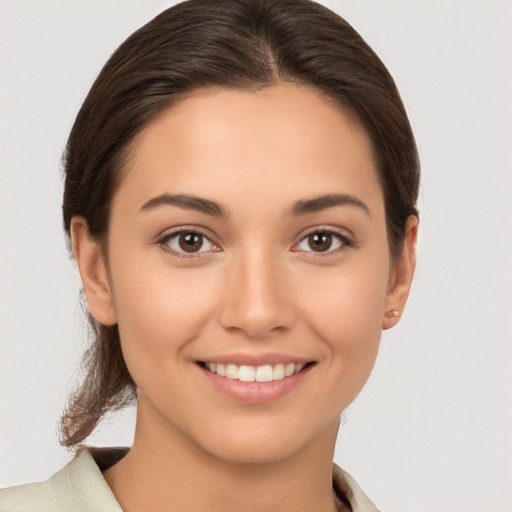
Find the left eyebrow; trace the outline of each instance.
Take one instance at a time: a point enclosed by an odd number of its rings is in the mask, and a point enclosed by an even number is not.
[[[371,217],[370,210],[366,204],[358,198],[352,195],[346,194],[328,194],[304,200],[300,200],[293,204],[291,210],[291,214],[295,216],[300,216],[321,211],[330,208],[338,206],[353,206],[359,208],[364,211],[367,215]]]

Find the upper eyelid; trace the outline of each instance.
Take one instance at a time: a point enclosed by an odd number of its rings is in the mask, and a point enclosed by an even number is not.
[[[352,234],[344,233],[341,228],[337,229],[332,227],[319,227],[317,226],[310,229],[300,235],[298,239],[292,246],[292,252],[303,252],[306,254],[314,254],[315,257],[319,257],[333,255],[344,249],[353,248],[358,248],[358,243]],[[321,252],[309,251],[305,251],[293,250],[308,237],[316,233],[327,233],[339,238],[342,243],[342,247]]]
[[[219,247],[211,238],[198,229],[188,229],[176,229],[167,233],[165,233],[156,240],[156,244],[164,251],[173,257],[185,260],[189,260],[191,261],[197,258],[201,258],[212,252],[220,252],[218,251],[212,251],[211,248],[207,250],[200,250],[197,252],[190,252],[179,250],[172,247],[168,242],[172,239],[184,233],[193,233],[198,234],[205,238],[213,247]]]
[[[179,226],[172,228],[168,228],[160,232],[156,237],[156,241],[160,243],[161,242],[166,239],[168,239],[183,233],[196,233],[201,235],[208,239],[210,242],[215,243],[214,240],[215,236],[207,229],[200,226]]]
[[[194,253],[188,253],[179,251],[169,246],[168,241],[184,233],[193,233],[198,234],[205,238],[213,246],[220,247],[218,243],[212,239],[212,237],[200,227],[186,227],[179,226],[181,227],[171,228],[168,230],[163,230],[156,238],[155,243],[167,251],[175,254],[189,258],[198,257],[210,251],[201,251]]]
[[[354,236],[351,231],[350,231],[345,228],[329,226],[313,226],[315,227],[308,228],[304,230],[297,236],[297,240],[300,241],[314,233],[328,233],[339,236],[346,239],[353,240]]]
[[[172,232],[171,232],[162,236],[163,237],[159,238],[159,242],[162,243],[165,241],[172,239],[180,235],[185,234],[191,234],[191,233],[200,235],[206,239],[211,243],[214,244],[214,243],[208,235],[204,233],[199,231],[187,230],[180,230]]]

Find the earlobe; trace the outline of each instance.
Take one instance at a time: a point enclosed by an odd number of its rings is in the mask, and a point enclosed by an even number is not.
[[[73,254],[78,266],[83,286],[86,294],[90,312],[95,319],[100,323],[104,325],[114,325],[117,321],[112,296],[111,289],[103,256],[99,242],[90,234],[87,222],[83,217],[76,216],[71,219],[70,231]]]
[[[416,263],[416,255],[415,250],[418,226],[418,218],[412,214],[406,221],[406,230],[401,253],[397,260],[394,264],[390,284],[383,314],[382,329],[389,329],[398,323],[407,301],[409,294]]]

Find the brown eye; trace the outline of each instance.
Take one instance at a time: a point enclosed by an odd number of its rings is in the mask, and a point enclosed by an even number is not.
[[[351,246],[351,241],[343,235],[328,231],[317,231],[311,233],[303,238],[297,245],[295,250],[306,252],[325,253],[331,253],[345,246]]]
[[[178,242],[181,249],[185,252],[191,253],[198,252],[202,248],[203,244],[203,235],[196,233],[190,232],[192,233],[182,233],[179,235]]]
[[[323,252],[328,251],[331,247],[333,242],[333,238],[332,234],[328,233],[315,233],[308,236],[307,239],[308,245],[310,249],[316,252]]]
[[[167,250],[179,256],[184,256],[188,255],[192,256],[199,255],[206,252],[217,252],[218,248],[210,241],[208,237],[197,231],[181,231],[165,236],[159,243]]]

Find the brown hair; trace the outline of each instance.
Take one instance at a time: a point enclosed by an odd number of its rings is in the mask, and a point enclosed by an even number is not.
[[[255,89],[278,83],[290,82],[309,86],[333,99],[354,113],[370,137],[385,199],[389,245],[392,259],[399,254],[408,215],[417,215],[416,206],[419,182],[419,164],[416,146],[408,118],[393,80],[381,61],[355,30],[342,18],[324,7],[309,0],[189,0],[169,8],[130,36],[110,58],[95,81],[78,114],[67,143],[64,160],[65,184],[63,204],[64,226],[68,235],[72,216],[80,215],[87,219],[91,235],[103,243],[108,233],[109,210],[134,138],[158,113],[195,89],[212,86],[240,89]],[[61,420],[62,444],[69,446],[77,445],[89,435],[106,412],[120,408],[135,400],[136,388],[123,360],[117,326],[101,326],[89,314],[94,340],[84,357],[85,377],[81,387],[71,396],[67,409]]]

